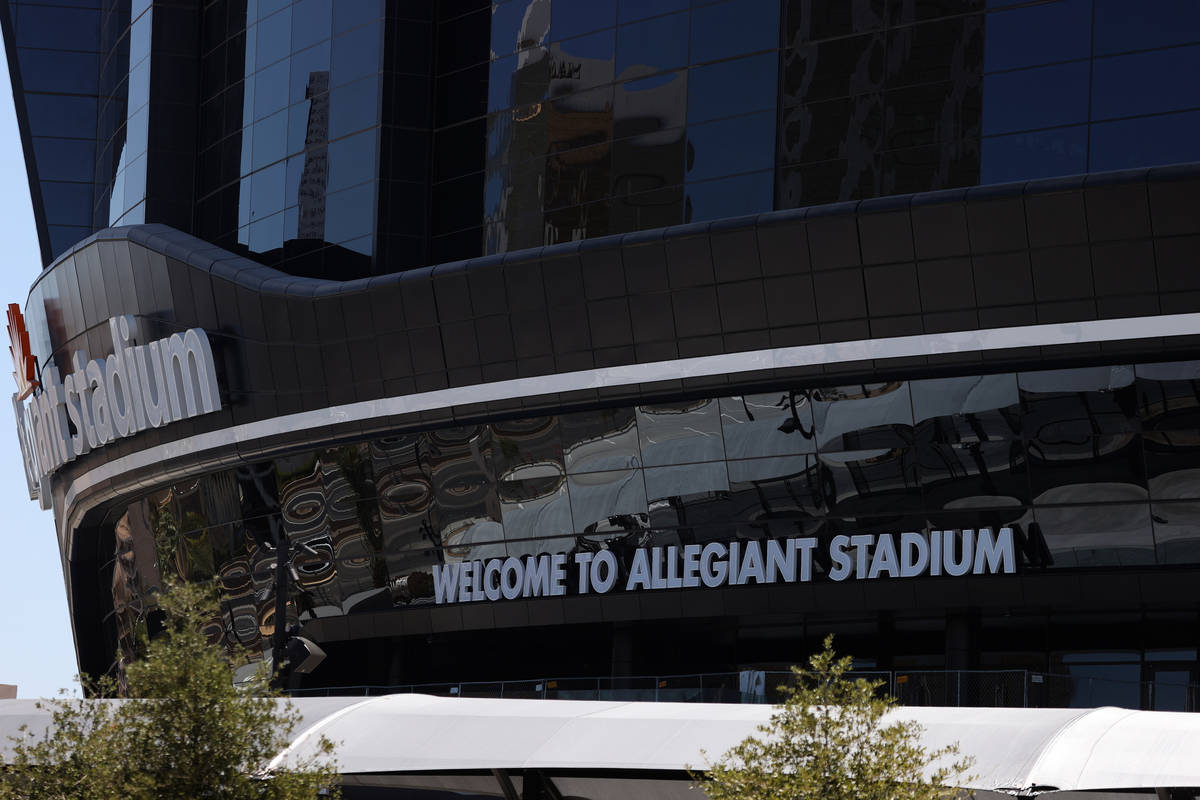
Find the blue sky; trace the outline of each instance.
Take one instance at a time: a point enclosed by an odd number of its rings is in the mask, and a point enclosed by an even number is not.
[[[0,386],[4,386],[4,402],[0,402],[0,504],[5,508],[0,526],[0,548],[4,563],[0,585],[0,683],[18,684],[19,697],[52,696],[62,688],[73,687],[77,668],[53,516],[28,498],[10,402],[6,398],[13,392],[11,359],[0,357]],[[14,111],[6,59],[0,59],[0,235],[5,255],[0,276],[0,306],[14,301],[24,307],[29,286],[42,268],[31,207],[28,183]],[[7,348],[7,334],[0,335]]]

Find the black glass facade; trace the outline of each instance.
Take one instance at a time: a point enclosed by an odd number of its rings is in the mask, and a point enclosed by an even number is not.
[[[132,435],[66,462],[45,485],[67,547],[81,667],[97,673],[134,656],[153,590],[167,576],[217,579],[225,598],[211,635],[255,655],[270,651],[278,577],[269,568],[281,536],[289,545],[288,614],[331,654],[312,686],[783,667],[828,630],[883,668],[1015,668],[1087,676],[1200,675],[1192,585],[1200,560],[1199,282],[1193,262],[1200,230],[1200,148],[1200,10],[1186,0],[717,0],[0,0],[4,32],[47,270],[31,290],[25,312],[38,365],[68,371],[75,350],[100,359],[113,350],[108,319],[132,314],[147,341],[197,327],[211,340],[221,410]],[[626,571],[635,548],[812,537],[942,531],[1004,527],[1017,532],[1016,574],[837,582],[819,558],[813,583],[528,598],[455,606],[433,603],[435,567],[501,557],[612,551]]]
[[[973,2],[947,4],[875,0],[842,3],[787,0],[785,10],[777,208],[903,193],[1196,160],[1196,98],[1175,89],[1177,75],[1191,74],[1200,55],[1200,11],[1191,3],[1163,0],[1134,4],[1111,0],[1067,0],[1035,3]]]
[[[433,604],[435,565],[515,556],[607,550],[617,555],[624,583],[635,548],[814,536],[826,548],[833,536],[1014,527],[1024,574],[1103,568],[1124,569],[1200,565],[1200,483],[1195,466],[1200,445],[1200,362],[1188,361],[814,387],[804,384],[769,392],[515,419],[394,436],[308,451],[175,483],[107,512],[116,547],[97,584],[112,591],[101,600],[124,653],[133,653],[133,634],[145,625],[147,590],[170,577],[218,580],[224,593],[223,618],[212,623],[229,645],[268,651],[274,622],[274,535],[280,529],[290,542],[292,576],[289,611],[302,623]],[[832,565],[818,554],[814,564],[818,585]]]
[[[654,0],[508,0],[499,3],[299,0],[215,0],[193,6],[124,0],[85,0],[60,6],[11,0],[8,28],[47,260],[90,232],[114,224],[164,222],[293,274],[346,279],[587,238],[838,201],[1188,161],[1200,157],[1200,98],[1183,77],[1200,69],[1200,12],[1184,0],[1055,0],[1031,3],[888,0]]]
[[[6,4],[5,45],[18,104],[18,118],[25,147],[30,187],[44,263],[93,231],[94,178],[98,166],[96,146],[97,114],[101,102],[98,81],[102,54],[99,0],[57,6],[17,0]]]

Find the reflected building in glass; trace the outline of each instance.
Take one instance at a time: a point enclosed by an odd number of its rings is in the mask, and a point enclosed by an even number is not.
[[[830,631],[866,665],[888,670],[1018,670],[1104,680],[1101,694],[1048,696],[1044,702],[1195,708],[1200,624],[1192,583],[1200,560],[1200,286],[1200,94],[1187,79],[1200,65],[1200,14],[1191,2],[852,0],[205,0],[0,0],[5,40],[42,254],[23,313],[44,388],[25,402],[27,418],[64,420],[27,423],[24,454],[47,452],[108,415],[84,395],[53,395],[54,377],[123,351],[193,329],[206,335],[222,407],[70,453],[57,469],[30,466],[30,491],[56,513],[82,671],[120,674],[153,626],[155,593],[167,578],[214,581],[221,591],[208,630],[224,647],[267,659],[280,626],[299,626],[329,657],[293,689],[764,671],[800,662]],[[765,552],[768,541],[811,546],[810,580],[643,588],[631,581],[647,551],[676,554],[666,573],[689,569],[686,553]],[[446,602],[446,577],[546,557],[567,565],[556,591]],[[890,571],[838,580],[838,548],[859,541],[868,567],[886,538],[945,545],[946,570]],[[977,532],[1011,530],[1010,570],[956,573]],[[611,591],[587,591],[578,564],[614,564]],[[185,355],[172,387],[192,389]],[[122,318],[137,333],[114,344]]]

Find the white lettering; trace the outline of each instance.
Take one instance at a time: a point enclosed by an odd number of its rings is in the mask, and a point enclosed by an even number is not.
[[[551,572],[550,556],[546,555],[540,556],[529,556],[525,559],[523,588],[522,597],[528,597],[545,596],[550,594]]]
[[[741,545],[739,541],[734,541],[729,544],[727,565],[728,571],[728,581],[729,585],[741,585],[740,568],[741,561],[740,554]]]
[[[848,577],[852,569],[853,561],[846,551],[851,541],[850,537],[843,535],[837,535],[831,540],[829,554],[834,564],[828,575],[833,581],[843,581]]]
[[[813,559],[812,552],[815,548],[818,540],[814,537],[808,537],[789,541],[789,546],[794,541],[801,554],[801,565],[800,580],[804,582],[808,582],[812,580],[812,563]]]
[[[566,554],[560,554],[551,555],[551,584],[550,595],[555,596],[564,596],[566,593]]]
[[[710,542],[704,546],[700,559],[700,567],[701,579],[705,587],[713,588],[722,584],[727,576],[728,565],[723,561],[717,561],[714,565],[714,559],[725,557],[729,550],[724,544],[717,542]]]
[[[923,535],[913,532],[906,532],[901,534],[900,555],[900,577],[915,577],[921,575],[929,565],[929,547]]]
[[[1010,527],[1003,527],[995,538],[989,528],[979,529],[974,559],[973,574],[996,573],[1012,574],[1015,570],[1015,546],[1013,532]]]
[[[515,599],[521,595],[523,580],[523,566],[521,560],[514,556],[509,556],[503,562],[501,569],[501,591],[503,598],[510,600]]]
[[[203,330],[192,328],[143,346],[133,345],[138,325],[130,315],[109,319],[109,329],[113,343],[113,354],[89,362],[80,350],[71,355],[72,371],[63,377],[53,365],[47,366],[41,377],[42,391],[22,406],[28,436],[20,438],[27,463],[36,461],[38,472],[34,484],[44,482],[61,466],[97,448],[150,427],[158,427],[167,422],[219,410],[221,405],[211,344]]]
[[[615,555],[609,550],[600,550],[592,561],[590,570],[591,576],[591,583],[597,593],[608,593],[615,585],[618,575],[618,567]]]
[[[755,540],[746,541],[740,576],[741,583],[746,584],[752,579],[756,583],[762,584],[766,581],[763,557],[760,541]]]
[[[578,568],[578,590],[579,594],[585,594],[589,593],[589,569],[588,565],[592,561],[594,554],[588,551],[580,551],[575,554],[574,560]]]
[[[797,547],[797,540],[791,538],[785,542],[786,546],[775,540],[771,539],[766,542],[766,582],[773,583],[781,580],[785,582],[794,582],[796,578],[797,565],[796,561]]]
[[[433,566],[433,573],[435,589],[435,603],[440,604],[457,601],[459,585],[458,578],[459,564],[443,564]]]
[[[970,571],[974,547],[974,530],[966,529],[961,532],[961,558],[956,558],[956,538],[952,532],[944,532],[943,541],[943,565],[947,575],[958,577],[966,574]]]
[[[892,535],[880,535],[876,543],[871,562],[868,579],[875,579],[885,572],[890,576],[898,575],[899,569],[898,557]]]
[[[637,588],[651,589],[650,565],[648,559],[648,552],[644,549],[640,548],[635,551],[626,586],[627,591]]]
[[[651,589],[668,589],[666,579],[663,573],[663,548],[655,546],[651,548],[650,554],[651,576]]]
[[[684,545],[683,554],[683,563],[682,586],[688,588],[692,588],[700,586],[700,579],[698,574],[700,565],[699,560],[702,549],[701,545],[693,544]]]
[[[483,574],[484,594],[489,601],[496,601],[501,599],[501,594],[499,578],[500,573],[501,561],[497,559],[487,561]]]

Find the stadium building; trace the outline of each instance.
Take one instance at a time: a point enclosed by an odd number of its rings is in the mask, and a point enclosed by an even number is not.
[[[804,659],[828,632],[864,666],[895,673],[973,670],[1073,677],[1067,685],[988,683],[973,701],[1192,708],[1200,628],[1200,150],[1200,8],[1184,0],[722,0],[171,0],[1,0],[3,31],[43,259],[25,302],[10,308],[19,439],[32,497],[54,512],[81,671],[120,671],[153,621],[152,592],[168,577],[218,580],[223,598],[211,635],[256,657],[270,656],[281,614],[328,655],[296,688],[530,680],[530,693],[588,678],[767,672]]]

